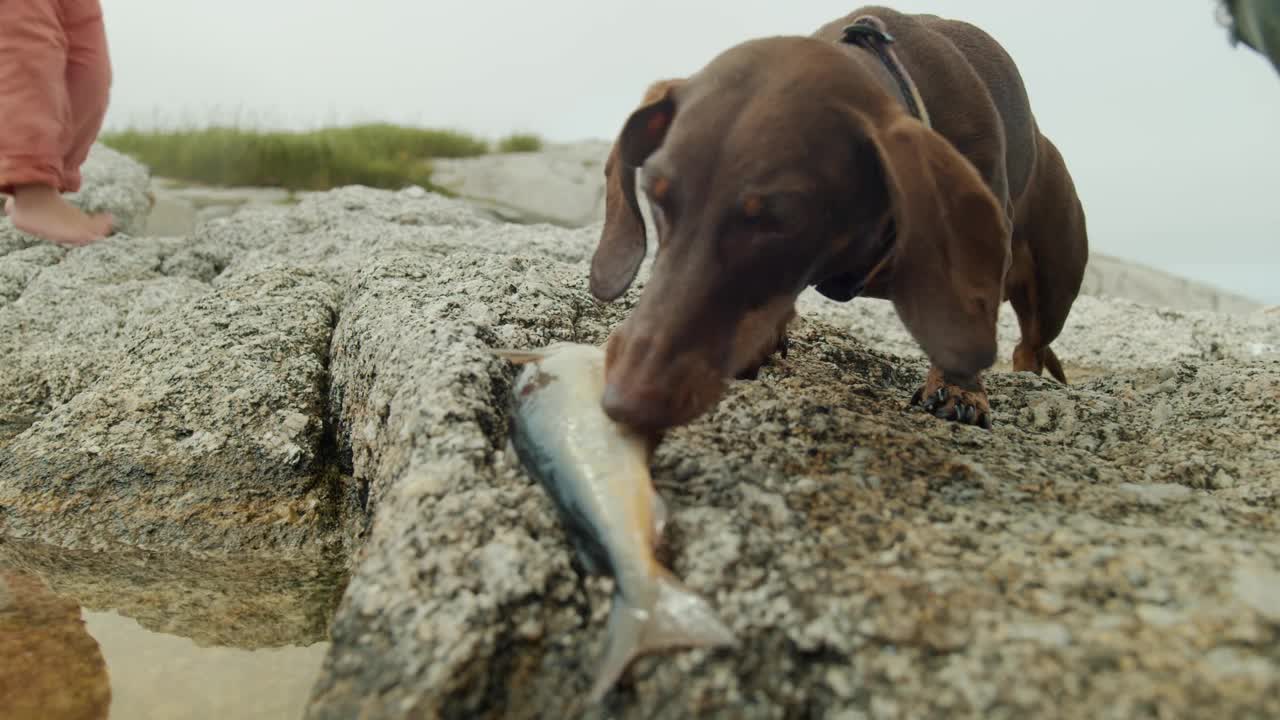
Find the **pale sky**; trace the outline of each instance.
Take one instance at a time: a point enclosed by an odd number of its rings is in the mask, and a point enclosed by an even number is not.
[[[107,127],[229,123],[265,127],[303,128],[365,120],[461,128],[490,137],[523,130],[562,141],[612,137],[651,80],[693,72],[727,47],[754,36],[806,33],[857,8],[855,3],[826,0],[647,0],[522,0],[218,0],[103,0],[116,80]],[[939,13],[978,24],[1000,41],[1018,63],[1041,127],[1062,151],[1084,201],[1092,248],[1198,279],[1275,305],[1280,301],[1280,77],[1263,58],[1242,46],[1233,50],[1214,18],[1213,0],[953,0],[904,0],[890,5],[904,11]]]

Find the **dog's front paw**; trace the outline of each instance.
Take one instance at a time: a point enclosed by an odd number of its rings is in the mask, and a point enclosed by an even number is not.
[[[916,391],[912,398],[912,406],[921,408],[939,418],[977,426],[990,430],[993,423],[993,417],[984,386],[980,377],[958,381],[949,381],[938,368],[931,368],[924,385]]]

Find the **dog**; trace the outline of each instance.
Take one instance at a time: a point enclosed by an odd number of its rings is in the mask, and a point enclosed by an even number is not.
[[[752,377],[776,352],[786,353],[786,332],[799,294],[808,286],[838,302],[862,296],[887,300],[932,363],[926,381],[912,400],[939,417],[990,429],[992,417],[981,374],[995,362],[997,313],[1008,299],[1022,330],[1012,367],[1068,381],[1049,344],[1058,336],[1081,285],[1088,254],[1085,214],[1061,154],[1036,125],[1019,71],[1005,50],[983,30],[965,22],[869,6],[823,26],[811,35],[752,39],[725,50],[692,76],[656,81],[627,118],[607,158],[605,222],[591,261],[589,286],[597,301],[613,301],[632,284],[648,248],[636,185],[649,205],[658,242],[651,275],[636,305],[607,341],[605,412],[616,421],[657,432],[688,423],[716,405],[728,378]]]

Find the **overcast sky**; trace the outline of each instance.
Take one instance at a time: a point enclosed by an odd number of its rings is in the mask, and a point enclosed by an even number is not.
[[[858,7],[852,2],[757,0],[463,0],[102,0],[116,72],[108,127],[219,123],[295,128],[371,120],[460,128],[492,137],[519,130],[558,140],[612,137],[651,80],[693,72],[726,47],[753,36],[806,33]],[[1215,20],[1213,0],[966,0],[941,1],[901,0],[896,9],[944,14],[979,24],[998,39],[1018,63],[1042,128],[1061,149],[1083,198],[1092,248],[1170,270],[1272,303],[1280,301],[1280,77],[1261,57],[1242,47],[1233,50]]]

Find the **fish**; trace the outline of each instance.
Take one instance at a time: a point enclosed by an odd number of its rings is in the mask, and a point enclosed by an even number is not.
[[[523,467],[547,492],[580,563],[589,574],[613,576],[616,585],[607,626],[607,642],[586,701],[594,705],[604,699],[634,659],[646,653],[682,648],[731,646],[737,642],[733,633],[719,618],[707,600],[688,588],[654,557],[667,521],[667,507],[653,485],[649,464],[657,440],[613,421],[602,409],[605,351],[599,346],[558,341],[536,350],[494,349],[495,354],[523,367],[512,385],[511,442]]]

